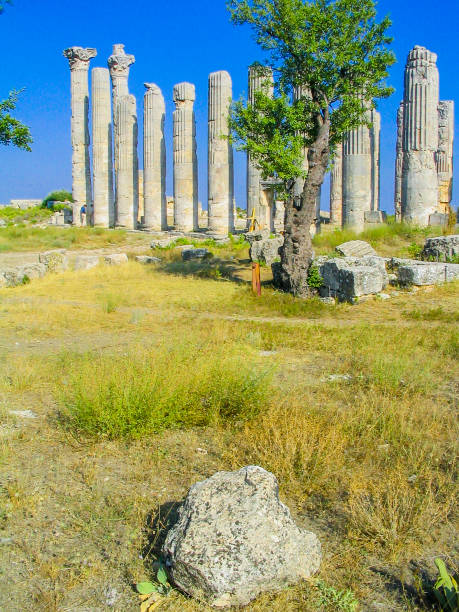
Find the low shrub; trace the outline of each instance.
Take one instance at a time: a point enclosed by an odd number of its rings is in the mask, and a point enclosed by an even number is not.
[[[70,202],[74,201],[71,193],[65,190],[57,190],[51,192],[46,196],[42,202],[41,207],[44,208],[48,208],[48,202],[66,202],[66,201]],[[61,210],[57,208],[54,208],[54,210]]]

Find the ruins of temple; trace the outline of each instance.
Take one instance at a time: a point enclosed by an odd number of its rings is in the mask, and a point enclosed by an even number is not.
[[[194,105],[196,94],[194,84],[183,82],[174,86],[173,139],[172,147],[174,198],[166,197],[166,142],[164,130],[166,107],[162,92],[157,85],[147,82],[143,103],[143,169],[139,169],[137,105],[135,97],[129,93],[129,73],[136,57],[125,52],[124,45],[115,43],[107,68],[94,67],[91,74],[91,100],[89,94],[89,63],[98,54],[94,48],[71,47],[63,51],[71,70],[71,124],[74,225],[80,225],[82,206],[86,209],[86,223],[93,226],[166,231],[172,225],[178,231],[191,232],[206,228],[213,234],[225,235],[235,230],[236,215],[235,211],[233,150],[229,137],[229,117],[232,98],[232,79],[227,71],[210,73],[208,83],[208,209],[203,212],[198,197],[198,165]],[[409,54],[405,71],[405,92],[398,111],[395,183],[395,214],[397,220],[423,225],[445,223],[452,197],[453,168],[454,102],[439,100],[439,78],[435,54],[417,45]],[[335,150],[330,175],[330,224],[362,231],[367,224],[383,222],[385,217],[380,208],[380,143],[381,121],[379,113],[368,105],[366,123],[346,133]],[[263,178],[261,171],[248,154],[247,159],[247,227],[254,225],[278,233],[284,230],[284,203],[279,200],[276,178]],[[248,70],[248,104],[254,104],[257,91],[274,96],[274,81],[271,69],[255,64]],[[321,213],[319,193],[311,234],[320,231],[321,220],[328,222]],[[300,178],[295,182],[295,194],[299,197],[305,180]],[[303,156],[304,167],[307,172],[308,161],[306,149]],[[304,90],[295,92],[295,97],[309,95]],[[90,124],[92,128],[92,149],[90,145]]]

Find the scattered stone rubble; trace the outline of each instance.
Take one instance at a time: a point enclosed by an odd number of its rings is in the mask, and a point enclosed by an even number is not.
[[[449,236],[444,236],[433,238],[429,238],[427,239],[423,250],[421,256],[423,260],[447,261],[455,257],[459,257],[459,235],[453,235]]]
[[[279,248],[284,244],[284,239],[282,235],[277,235],[272,237],[269,230],[257,230],[259,231],[247,232],[245,235],[246,240],[250,243],[250,250],[249,252],[251,260],[263,263],[270,265],[279,259]]]
[[[203,599],[216,608],[245,605],[263,592],[282,588],[308,578],[318,571],[322,558],[320,542],[315,534],[302,529],[295,524],[287,507],[279,501],[278,483],[274,475],[257,466],[249,466],[235,472],[220,472],[191,488],[179,512],[178,520],[168,533],[163,548],[163,552],[168,570],[174,583],[184,592],[199,599]]]

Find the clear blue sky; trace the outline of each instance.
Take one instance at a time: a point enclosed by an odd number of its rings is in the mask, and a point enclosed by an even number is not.
[[[136,64],[131,68],[130,89],[137,98],[140,112],[145,82],[155,82],[162,88],[167,104],[168,194],[172,194],[171,130],[172,126],[172,90],[174,84],[185,80],[194,83],[197,91],[196,112],[197,121],[200,199],[205,203],[207,196],[207,76],[211,71],[226,69],[232,74],[235,98],[247,92],[247,66],[255,60],[264,60],[252,39],[249,30],[230,24],[224,0],[130,0],[80,0],[73,2],[58,0],[15,0],[0,17],[0,99],[5,98],[11,88],[25,88],[15,115],[31,127],[34,140],[33,153],[18,151],[11,147],[0,147],[0,203],[7,203],[12,198],[41,198],[52,189],[71,187],[70,106],[70,70],[61,50],[72,45],[97,47],[98,55],[90,66],[105,66],[113,43],[125,43],[127,52],[136,55]],[[393,211],[393,196],[396,110],[403,93],[403,70],[407,54],[416,43],[438,53],[441,98],[459,100],[458,44],[459,24],[459,0],[380,0],[378,9],[381,16],[389,13],[393,22],[392,33],[398,62],[391,71],[390,82],[397,91],[389,100],[381,102],[382,123],[381,188],[383,210]],[[235,174],[237,202],[245,208],[245,156],[237,153]],[[328,210],[328,189],[325,185],[322,208]],[[459,190],[459,160],[456,164],[456,185]],[[456,137],[456,155],[459,150]]]

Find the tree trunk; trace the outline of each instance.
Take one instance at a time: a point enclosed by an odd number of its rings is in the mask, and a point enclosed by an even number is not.
[[[307,283],[309,270],[313,257],[313,250],[310,229],[315,218],[316,202],[320,188],[323,183],[329,160],[329,121],[325,120],[319,129],[317,138],[308,151],[308,159],[309,167],[302,193],[298,196],[292,196],[288,198],[285,207],[284,246],[280,249],[281,261],[275,277],[275,284],[284,291],[292,293],[296,297],[309,297],[311,293]]]

